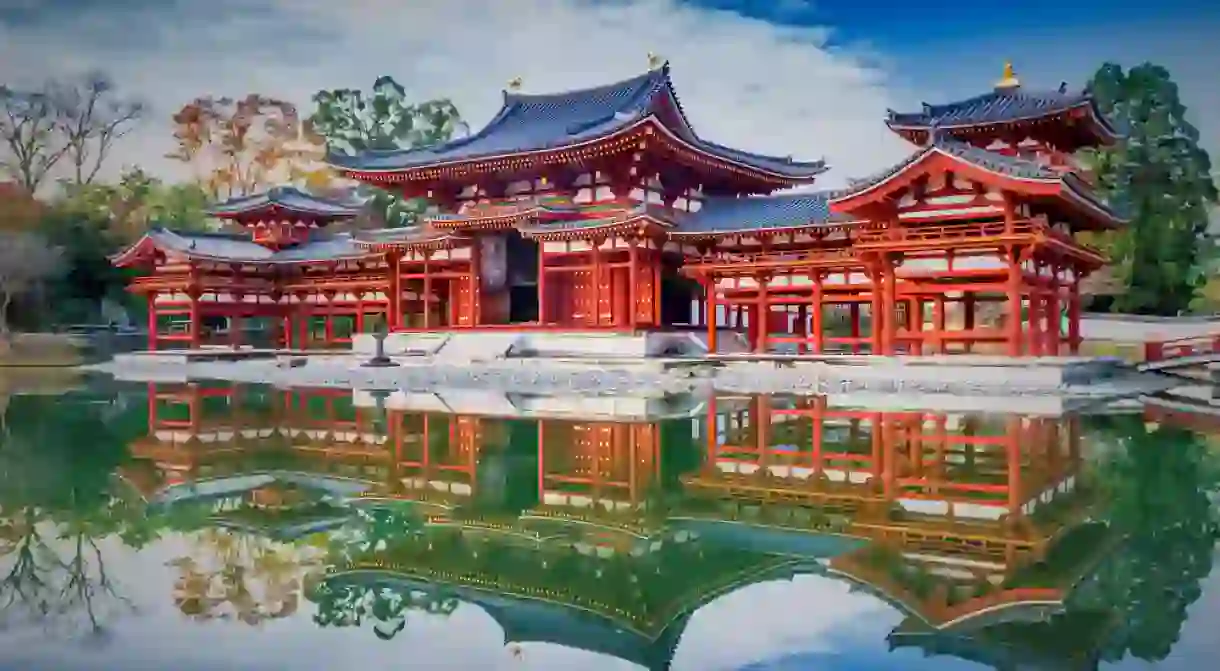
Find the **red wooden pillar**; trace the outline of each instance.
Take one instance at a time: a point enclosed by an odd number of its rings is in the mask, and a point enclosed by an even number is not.
[[[650,251],[652,270],[652,326],[660,326],[662,321],[661,312],[661,292],[663,261],[661,249],[659,248]]]
[[[705,322],[707,330],[707,346],[709,354],[716,353],[718,346],[718,326],[717,283],[715,276],[710,274],[702,279],[705,297]]]
[[[801,354],[805,353],[809,337],[808,330],[809,319],[808,314],[808,305],[797,305],[796,321],[797,325],[796,331],[801,339],[797,346],[797,353]]]
[[[849,305],[850,336],[853,340],[851,346],[851,352],[857,355],[860,351],[860,345],[859,341],[861,330],[861,323],[860,304],[854,301]]]
[[[1068,325],[1068,331],[1069,353],[1073,355],[1078,354],[1081,342],[1080,324],[1081,320],[1081,306],[1079,286],[1079,277],[1075,276],[1072,281],[1069,288]]]
[[[387,303],[385,319],[387,323],[387,330],[395,330],[401,327],[401,309],[402,293],[400,271],[400,252],[390,252],[386,257],[389,275],[389,281],[387,291]]]
[[[907,326],[911,337],[909,341],[909,353],[917,355],[922,354],[924,350],[925,329],[923,308],[924,302],[922,298],[916,297],[907,300]]]
[[[202,326],[201,321],[200,300],[201,294],[199,289],[193,287],[188,290],[189,304],[189,326],[190,348],[195,349],[200,348],[202,337],[201,328]]]
[[[601,246],[603,240],[595,239],[591,241],[592,248],[591,252],[592,262],[591,303],[591,314],[590,326],[597,328],[602,324],[603,280],[603,270]]]
[[[548,291],[545,247],[546,241],[538,241],[538,277],[537,281],[538,305],[538,315],[539,323],[543,325],[550,323],[551,318],[550,299]]]
[[[423,312],[422,327],[426,330],[431,328],[432,308],[432,298],[433,290],[430,259],[431,259],[431,251],[426,249],[423,253],[423,275],[422,308]]]
[[[875,355],[882,354],[884,350],[885,310],[885,285],[884,275],[877,269],[873,269],[871,273],[871,302],[870,307],[871,329],[870,338],[871,350],[870,354]]]
[[[364,292],[357,292],[355,295],[357,300],[353,327],[355,333],[363,333],[365,329],[365,319]]]
[[[1043,291],[1039,288],[1034,288],[1029,292],[1028,323],[1028,353],[1033,356],[1041,356],[1043,352],[1043,346],[1045,335],[1043,308]]]
[[[1022,300],[1021,289],[1022,271],[1019,254],[1016,250],[1011,250],[1008,256],[1006,299],[1008,318],[1007,327],[1007,349],[1010,356],[1019,356],[1023,355],[1022,330]]]
[[[158,347],[158,336],[159,332],[158,321],[158,316],[156,306],[157,292],[151,291],[147,294],[148,308],[148,331],[147,346],[150,351],[155,351]]]
[[[971,332],[975,329],[976,298],[973,292],[967,292],[963,297],[963,324],[964,330]],[[964,348],[967,353],[973,352],[974,341],[973,334],[964,341]]]
[[[639,302],[638,241],[633,238],[628,241],[628,265],[627,269],[629,314],[626,326],[634,330],[638,322]]]
[[[935,336],[934,341],[934,351],[938,354],[944,354],[946,351],[946,344],[944,339],[946,332],[946,307],[944,295],[937,295],[934,300],[933,311],[933,327]]]
[[[768,349],[768,340],[770,325],[769,284],[771,276],[764,274],[756,275],[758,290],[754,312],[751,316],[751,325],[755,327],[754,334],[754,348],[757,353],[766,353]]]
[[[1044,355],[1056,356],[1060,353],[1062,336],[1060,295],[1061,289],[1060,279],[1061,267],[1053,263],[1050,268],[1051,272],[1050,288],[1047,294],[1045,307],[1047,336],[1044,351]]]
[[[815,273],[813,277],[813,285],[811,305],[810,329],[812,338],[811,352],[815,354],[821,354],[824,348],[823,299],[823,281],[820,273]]]

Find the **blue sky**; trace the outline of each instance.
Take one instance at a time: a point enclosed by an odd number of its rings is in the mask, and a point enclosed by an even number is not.
[[[0,0],[0,82],[26,83],[95,66],[111,71],[125,88],[149,100],[154,109],[148,124],[116,150],[116,162],[137,163],[171,174],[184,171],[161,157],[169,148],[168,115],[192,97],[205,94],[239,96],[254,90],[292,100],[308,112],[310,95],[319,88],[367,87],[381,74],[394,75],[415,97],[452,97],[476,128],[494,114],[505,81],[521,75],[529,92],[593,85],[639,73],[650,50],[670,59],[678,92],[703,136],[747,149],[831,161],[827,186],[879,169],[910,150],[883,129],[884,110],[965,97],[988,91],[1009,59],[1028,88],[1056,88],[1062,80],[1079,87],[1099,64],[1110,59],[1128,66],[1151,60],[1171,69],[1209,150],[1220,155],[1220,47],[1220,10],[1196,0],[1165,0],[1154,3],[1031,0],[1007,2],[924,3],[779,0],[452,0],[428,4],[379,0],[222,0],[206,3],[175,0]]]

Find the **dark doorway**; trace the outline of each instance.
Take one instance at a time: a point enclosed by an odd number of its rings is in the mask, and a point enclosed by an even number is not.
[[[677,269],[666,266],[662,270],[661,293],[661,324],[667,326],[675,324],[688,324],[692,317],[693,301],[697,293],[697,283],[689,278],[683,276],[678,273]]]
[[[537,322],[539,315],[537,289],[539,264],[539,246],[537,242],[524,238],[516,230],[507,232],[505,241],[506,275],[509,302],[508,319],[509,323],[522,323]]]

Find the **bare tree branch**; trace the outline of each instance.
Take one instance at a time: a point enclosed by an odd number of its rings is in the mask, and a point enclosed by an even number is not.
[[[54,100],[48,93],[49,84],[41,91],[21,91],[0,85],[0,170],[16,181],[26,190],[32,193],[45,181],[51,171],[68,152],[69,147],[56,132],[57,111]]]
[[[103,166],[114,143],[132,130],[141,119],[145,108],[141,102],[122,98],[117,94],[117,87],[108,76],[100,72],[92,72],[73,82],[52,82],[49,93],[56,112],[55,128],[66,148],[66,154],[73,167],[72,181],[78,185],[91,184]]]

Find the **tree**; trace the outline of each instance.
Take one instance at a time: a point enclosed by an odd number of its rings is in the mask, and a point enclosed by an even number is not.
[[[368,98],[360,90],[349,89],[323,90],[314,95],[315,111],[310,120],[314,130],[326,140],[329,151],[349,155],[369,150],[411,149],[443,143],[469,130],[456,107],[449,99],[437,99],[415,104],[407,103],[406,90],[391,77],[383,76],[375,81]],[[421,199],[405,200],[386,190],[362,185],[361,192],[370,199],[370,209],[391,226],[409,225],[425,210],[426,202]]]
[[[55,128],[65,148],[65,158],[71,163],[72,171],[70,178],[73,184],[91,184],[105,163],[115,142],[132,130],[141,119],[145,108],[142,102],[121,97],[114,82],[102,72],[92,72],[75,81],[50,83],[49,90],[56,112]]]
[[[157,178],[136,167],[125,171],[116,183],[66,184],[59,206],[65,211],[101,222],[120,240],[131,241],[142,235],[154,224],[182,230],[203,230],[207,228],[207,214],[208,195],[202,186],[192,183],[167,185]]]
[[[34,230],[45,212],[45,206],[22,187],[12,182],[0,182],[0,230],[14,232]]]
[[[2,232],[0,236],[0,336],[7,338],[9,334],[9,309],[14,299],[32,290],[61,270],[62,266],[62,251],[49,244],[41,235],[25,232]]]
[[[72,165],[70,180],[77,184],[90,183],[103,166],[115,142],[133,128],[140,119],[144,109],[142,104],[121,96],[112,80],[102,73],[95,72],[76,79],[63,81],[51,80],[38,90],[20,90],[0,85],[0,169],[32,194],[45,183],[65,157]]]
[[[320,163],[324,153],[321,141],[300,118],[295,106],[288,102],[256,94],[240,99],[200,97],[181,108],[173,117],[178,148],[167,157],[192,165],[195,169],[198,181],[212,199],[225,199],[250,194],[285,181],[325,181],[326,170]]]
[[[1095,73],[1090,86],[1101,110],[1127,132],[1127,137],[1112,147],[1088,155],[1103,194],[1129,211],[1131,223],[1108,247],[1115,256],[1116,268],[1127,289],[1114,303],[1118,310],[1148,314],[1176,314],[1188,309],[1197,289],[1205,283],[1199,264],[1200,241],[1207,227],[1209,205],[1216,203],[1219,195],[1210,175],[1210,158],[1199,146],[1199,132],[1185,119],[1186,108],[1179,99],[1177,87],[1166,68],[1146,63],[1126,72],[1119,66],[1108,62]]]

